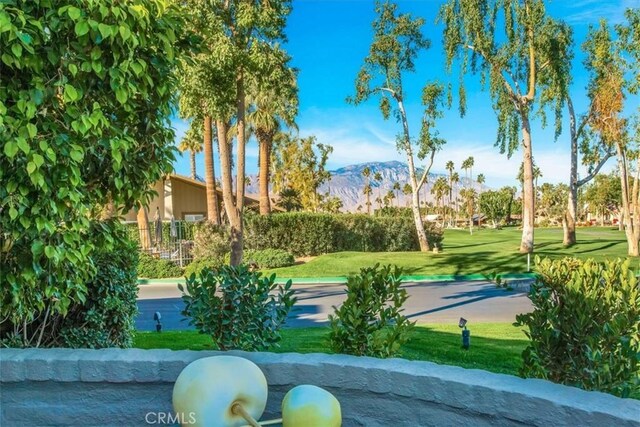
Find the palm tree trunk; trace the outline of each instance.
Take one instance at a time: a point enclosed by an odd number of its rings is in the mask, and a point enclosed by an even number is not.
[[[195,151],[191,150],[190,151],[190,158],[191,174],[191,178],[195,180],[197,178],[196,163],[196,155]]]
[[[204,139],[203,143],[204,147],[205,171],[206,196],[207,200],[207,220],[218,225],[220,224],[220,215],[218,205],[217,192],[215,178],[213,151],[212,120],[210,116],[204,118]]]
[[[256,134],[259,141],[259,187],[260,195],[259,194],[260,212],[261,215],[267,215],[271,213],[269,193],[269,177],[270,155],[272,140],[268,135],[257,132]]]

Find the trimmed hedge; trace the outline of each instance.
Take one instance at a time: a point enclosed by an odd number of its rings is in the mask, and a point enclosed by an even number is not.
[[[362,214],[328,214],[297,212],[276,214],[266,216],[250,215],[245,216],[245,249],[260,250],[272,248],[286,250],[296,256],[310,256],[343,251],[361,251],[370,252],[393,251],[409,251],[420,250],[413,219],[408,217],[374,217]],[[425,229],[431,246],[440,246],[443,238],[441,229],[429,223],[425,223]]]
[[[166,278],[181,277],[183,274],[183,270],[178,266],[169,260],[157,258],[143,252],[141,252],[139,256],[138,269],[138,277],[141,277],[153,279]]]
[[[251,250],[245,251],[243,258],[245,264],[257,263],[258,268],[263,269],[278,268],[293,265],[295,261],[294,257],[290,252],[280,249],[266,249],[262,250]]]

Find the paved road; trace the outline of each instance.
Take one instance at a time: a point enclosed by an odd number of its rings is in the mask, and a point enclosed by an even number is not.
[[[482,322],[515,322],[515,315],[531,310],[531,305],[526,295],[526,286],[516,286],[516,290],[508,291],[497,288],[494,284],[484,281],[461,282],[406,283],[404,286],[411,295],[405,304],[405,314],[411,319],[423,323],[456,323],[460,317],[465,317],[471,324]],[[162,316],[163,330],[190,329],[189,325],[180,314],[183,304],[180,298],[181,293],[174,284],[151,284],[140,286],[138,303],[139,315],[136,321],[136,327],[140,330],[155,330],[154,313],[158,310]],[[294,285],[298,300],[287,322],[290,327],[319,326],[327,324],[327,315],[333,311],[332,307],[341,303],[345,298],[344,284],[300,284]]]

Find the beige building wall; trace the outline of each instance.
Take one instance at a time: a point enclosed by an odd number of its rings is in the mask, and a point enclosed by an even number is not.
[[[172,212],[165,208],[165,220],[171,220],[171,213],[176,220],[183,220],[185,215],[203,215],[205,218],[207,213],[206,188],[204,184],[195,183],[172,176],[170,182],[170,188],[165,188],[165,198],[171,197],[172,203]]]
[[[164,179],[160,179],[154,184],[153,189],[157,194],[149,203],[148,214],[149,221],[153,221],[155,214],[157,208],[159,208],[161,215],[165,210],[165,197],[163,197],[164,193],[165,181]],[[124,215],[124,221],[137,221],[137,213],[136,209],[132,209]]]

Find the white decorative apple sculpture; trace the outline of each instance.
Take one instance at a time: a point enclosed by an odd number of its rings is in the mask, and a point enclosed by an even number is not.
[[[290,390],[285,396],[282,403],[282,427],[340,427],[342,422],[341,415],[341,410],[339,402],[331,393],[319,387],[312,385],[300,385]]]
[[[253,426],[258,425],[256,421],[261,417],[266,406],[268,391],[267,381],[259,367],[247,359],[231,356],[215,356],[196,360],[187,366],[179,375],[173,388],[173,403],[174,411],[186,420],[194,421],[189,426],[216,427],[236,427],[248,424]]]

